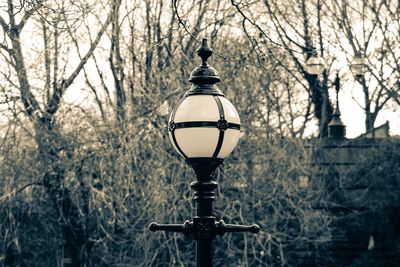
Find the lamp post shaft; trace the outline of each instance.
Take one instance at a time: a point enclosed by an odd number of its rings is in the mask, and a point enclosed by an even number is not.
[[[213,250],[212,245],[213,240],[197,240],[196,243],[197,249],[196,253],[197,261],[197,267],[212,267]]]
[[[211,171],[210,174],[205,176],[197,176],[198,180],[190,185],[195,191],[194,196],[197,206],[197,212],[193,222],[193,227],[198,230],[194,234],[194,238],[196,241],[196,255],[197,267],[209,267],[213,266],[212,260],[213,258],[213,241],[215,237],[215,225],[216,219],[213,215],[213,202],[215,198],[215,191],[219,185],[216,182],[211,180]]]
[[[203,233],[203,235],[195,235],[196,243],[196,255],[197,267],[212,267],[213,265],[212,261],[213,257],[213,240],[216,235],[208,235],[207,233]],[[207,196],[199,197],[199,193],[197,190],[195,198],[197,202],[197,214],[196,218],[198,223],[198,229],[207,231],[209,228],[208,222],[212,220],[213,224],[215,224],[215,218],[212,214],[212,201],[214,200],[214,196]]]

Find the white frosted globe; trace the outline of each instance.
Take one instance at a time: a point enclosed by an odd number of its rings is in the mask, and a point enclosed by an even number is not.
[[[319,57],[313,56],[309,58],[306,63],[306,71],[310,74],[315,75],[319,75],[323,72],[325,68],[325,64],[323,59]]]
[[[358,56],[356,56],[352,61],[350,65],[350,68],[354,75],[363,75],[367,71],[367,67],[365,58]]]
[[[184,98],[178,105],[172,113],[169,119],[169,135],[171,142],[176,150],[183,156],[187,158],[224,158],[228,156],[236,146],[240,136],[240,118],[234,106],[223,96],[203,95],[191,95]],[[221,112],[223,116],[221,119]]]

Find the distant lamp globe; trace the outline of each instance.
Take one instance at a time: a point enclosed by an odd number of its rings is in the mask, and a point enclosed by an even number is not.
[[[236,146],[240,137],[240,119],[238,113],[233,105],[215,85],[220,79],[216,70],[207,63],[207,58],[213,53],[209,47],[205,38],[201,47],[197,52],[204,62],[201,65],[195,68],[191,74],[189,81],[193,83],[192,87],[184,96],[171,113],[168,124],[169,136],[174,148],[190,163],[198,159],[214,159],[217,161],[221,161],[231,153]]]
[[[306,62],[306,70],[309,74],[314,75],[321,75],[325,68],[325,63],[323,59],[319,57],[315,56],[311,56]]]
[[[367,67],[366,60],[361,54],[357,54],[353,59],[350,65],[350,68],[353,74],[358,78],[362,77],[365,73],[367,71]]]

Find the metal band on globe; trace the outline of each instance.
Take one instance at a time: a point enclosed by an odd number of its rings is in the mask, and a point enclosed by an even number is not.
[[[218,96],[214,96],[214,98],[217,104],[219,112],[220,118],[220,119],[217,124],[217,126],[219,130],[219,135],[217,144],[214,152],[212,156],[212,158],[216,158],[218,155],[221,149],[224,139],[224,135],[227,125],[227,121],[226,123],[225,116],[223,106]]]
[[[186,160],[188,158],[181,148],[180,147],[177,141],[175,134],[176,124],[174,123],[174,119],[176,112],[177,108],[178,108],[185,98],[182,98],[173,110],[171,116],[171,120],[169,124],[168,125],[168,131],[172,133],[171,134],[173,141],[174,144],[177,149]]]
[[[173,127],[174,129],[193,128],[198,128],[196,127],[205,128],[223,128],[226,126],[223,126],[224,122],[223,120],[218,120],[220,121],[199,121],[181,122],[175,123],[171,121],[169,127]],[[241,130],[240,129],[240,124],[225,122],[227,123],[226,128],[227,129]]]

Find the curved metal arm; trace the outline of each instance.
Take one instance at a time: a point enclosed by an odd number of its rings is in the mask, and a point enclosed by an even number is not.
[[[185,234],[189,234],[191,229],[191,225],[193,225],[188,221],[186,221],[182,224],[159,224],[155,222],[152,222],[149,226],[149,230],[155,232],[153,231],[158,231],[177,232],[181,232]]]
[[[222,220],[220,220],[220,221],[216,223],[216,230],[217,234],[222,235],[228,232],[245,232],[258,233],[260,232],[260,228],[257,224],[249,225],[243,225],[225,224],[226,223]]]

